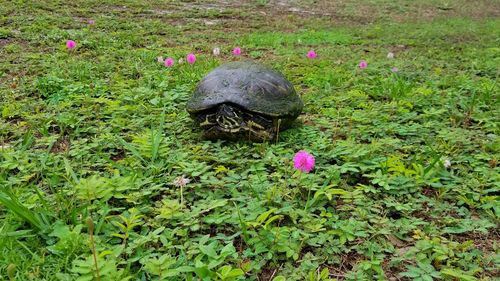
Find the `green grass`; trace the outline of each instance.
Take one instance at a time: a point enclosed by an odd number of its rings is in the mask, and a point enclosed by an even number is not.
[[[498,249],[500,124],[499,88],[500,38],[499,4],[494,1],[414,1],[338,1],[287,1],[284,14],[270,1],[246,1],[226,7],[218,1],[108,1],[75,1],[68,4],[59,1],[7,2],[0,7],[0,178],[0,280],[226,280],[434,280],[495,280],[500,274]],[[295,127],[280,133],[279,143],[204,141],[184,107],[198,81],[213,68],[227,61],[253,59],[272,65],[287,75],[303,98],[306,106]],[[292,156],[302,148],[316,156],[316,168],[308,175],[293,170]],[[176,58],[175,67],[168,69],[156,61],[158,56]],[[176,63],[189,52],[198,54],[195,65]],[[191,181],[180,188],[173,182],[182,175]],[[77,48],[70,51],[64,47],[67,39],[76,40]],[[313,48],[318,54],[317,60],[307,60],[306,53]],[[243,57],[230,55],[234,46],[242,47]],[[222,56],[212,57],[213,47],[221,47]],[[368,69],[357,69],[360,60],[368,61]],[[394,59],[386,58],[388,51],[396,54]]]

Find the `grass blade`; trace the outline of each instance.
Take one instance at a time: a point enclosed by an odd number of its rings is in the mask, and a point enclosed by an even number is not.
[[[0,201],[5,207],[11,211],[38,230],[43,230],[42,222],[38,216],[30,210],[20,203],[20,201],[14,195],[9,193],[7,196],[5,193],[0,193]]]

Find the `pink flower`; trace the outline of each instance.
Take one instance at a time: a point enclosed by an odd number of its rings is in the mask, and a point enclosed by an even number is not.
[[[237,47],[233,49],[233,54],[236,55],[240,55],[241,53],[241,48]]]
[[[67,40],[66,45],[67,48],[70,49],[74,49],[76,46],[76,42],[72,40]]]
[[[307,57],[310,59],[314,59],[318,56],[317,55],[314,50],[311,50],[307,53]]]
[[[358,63],[358,67],[362,69],[367,68],[368,65],[366,61],[365,60],[361,60],[359,64]]]
[[[90,19],[86,22],[90,25],[94,25],[95,23],[95,21],[91,19]]]
[[[194,64],[196,60],[196,56],[192,53],[191,53],[187,55],[186,60],[189,64]]]
[[[170,57],[169,57],[165,59],[164,63],[165,67],[172,67],[174,64],[174,59]]]
[[[312,170],[314,169],[315,164],[315,160],[314,156],[303,150],[297,152],[294,157],[293,159],[294,163],[294,168],[303,172],[308,173]]]
[[[396,67],[391,68],[391,71],[394,72],[394,73],[399,71],[400,70]]]

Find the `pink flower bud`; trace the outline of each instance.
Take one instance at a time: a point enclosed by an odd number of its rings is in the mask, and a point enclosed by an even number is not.
[[[192,53],[191,53],[187,55],[186,60],[189,64],[194,64],[196,61],[196,56]]]
[[[70,49],[74,49],[76,46],[76,42],[72,40],[67,40],[66,45],[67,48]]]
[[[317,55],[314,50],[311,50],[307,53],[307,57],[310,59],[314,59],[318,56]]]
[[[174,64],[174,59],[170,57],[169,57],[165,59],[164,63],[165,67],[172,67]]]
[[[308,173],[312,170],[314,169],[315,164],[315,160],[314,156],[303,150],[297,152],[294,157],[293,159],[294,163],[294,168],[303,172]]]
[[[362,60],[358,65],[359,68],[363,69],[367,68],[368,65],[366,61],[364,60]]]

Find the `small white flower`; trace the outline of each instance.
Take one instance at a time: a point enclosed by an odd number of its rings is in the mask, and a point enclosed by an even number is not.
[[[189,179],[184,177],[184,175],[179,177],[178,176],[175,180],[174,178],[173,184],[177,187],[185,187],[190,181]]]
[[[387,58],[389,59],[393,59],[394,57],[394,53],[390,52],[387,54]]]
[[[164,61],[163,57],[162,56],[158,56],[160,57],[157,57],[157,61],[160,63],[163,63]]]
[[[213,55],[216,56],[220,55],[220,48],[217,47],[213,49]]]
[[[184,62],[183,58],[180,58],[178,61],[179,64],[182,64]]]
[[[443,164],[445,168],[447,168],[451,167],[452,164],[450,160],[448,159],[447,159],[443,161]]]

